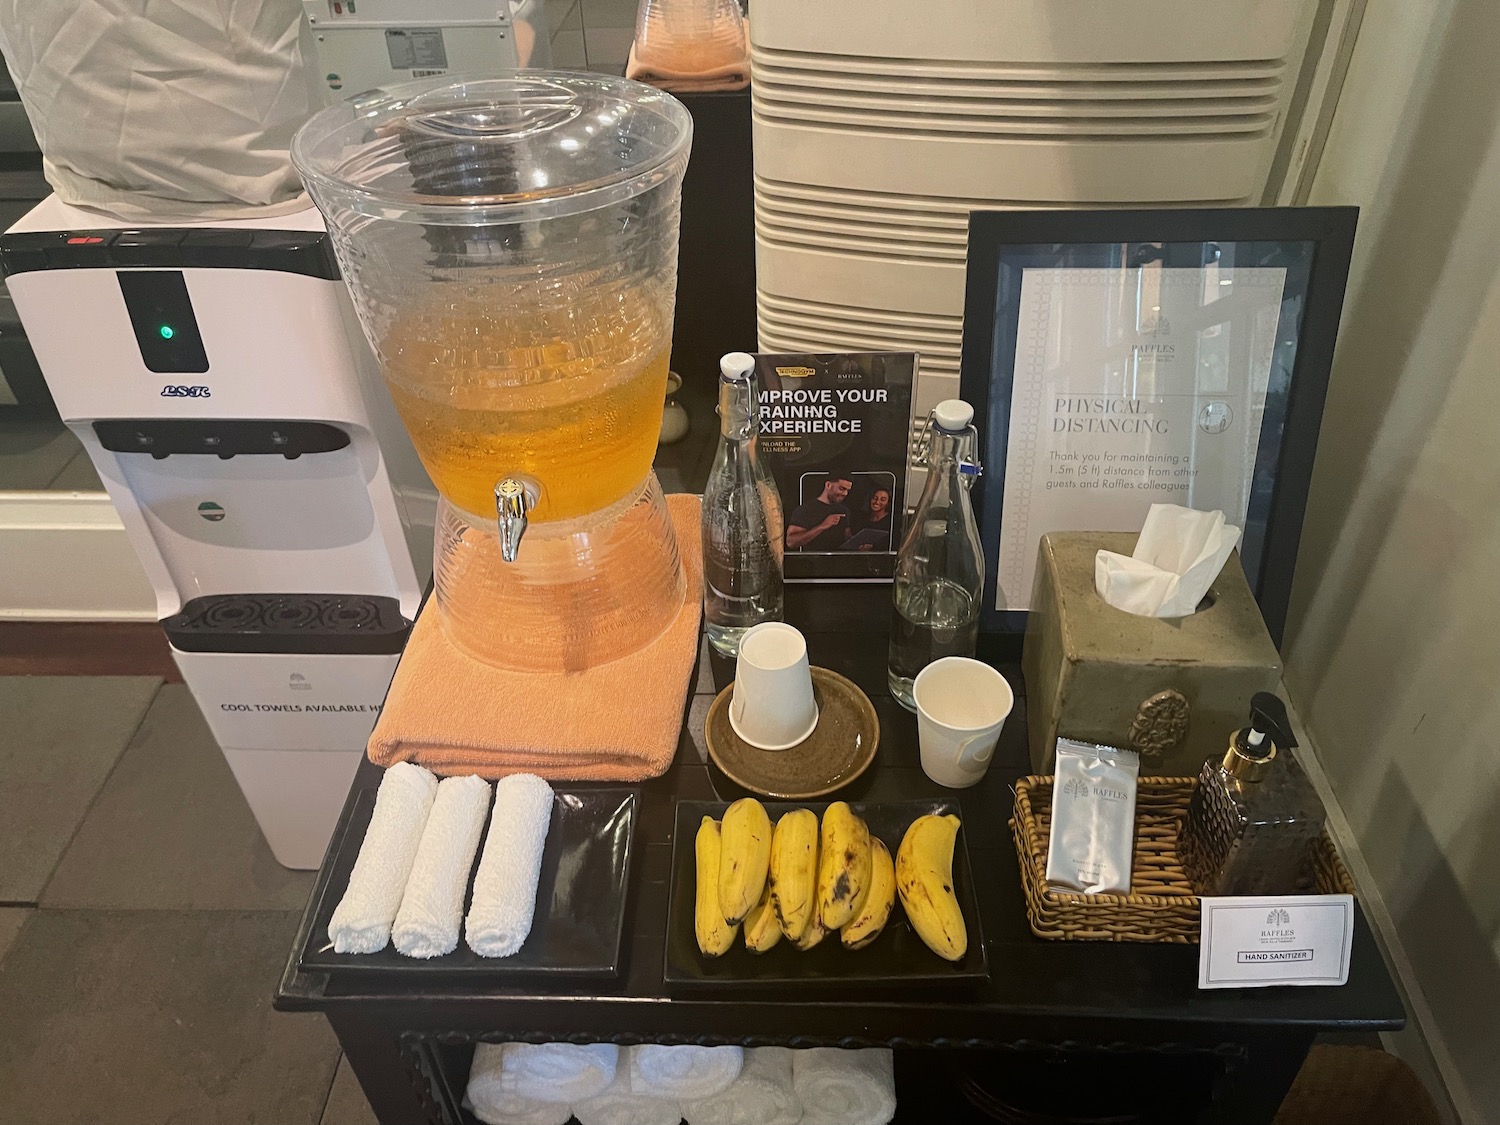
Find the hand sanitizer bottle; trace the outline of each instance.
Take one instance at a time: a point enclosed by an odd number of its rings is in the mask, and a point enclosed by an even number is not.
[[[1296,745],[1282,700],[1267,691],[1252,698],[1249,726],[1233,733],[1224,758],[1205,763],[1179,835],[1178,857],[1197,894],[1209,896],[1302,894],[1313,892],[1313,845],[1323,832],[1325,809],[1291,752]]]

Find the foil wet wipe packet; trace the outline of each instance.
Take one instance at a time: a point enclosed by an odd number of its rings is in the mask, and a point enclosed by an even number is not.
[[[1052,813],[1046,871],[1047,884],[1053,889],[1085,893],[1129,893],[1131,879],[1139,755],[1132,751],[1059,738],[1057,744]]]

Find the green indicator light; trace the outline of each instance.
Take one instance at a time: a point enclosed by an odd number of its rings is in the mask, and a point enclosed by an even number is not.
[[[159,330],[160,336],[165,340],[169,340],[173,338],[175,334],[175,330],[169,325],[162,325]]]

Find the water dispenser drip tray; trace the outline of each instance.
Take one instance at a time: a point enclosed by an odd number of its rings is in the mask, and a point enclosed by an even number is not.
[[[411,627],[395,598],[368,595],[301,593],[263,594],[241,593],[198,597],[186,602],[181,612],[161,622],[170,642],[178,651],[254,653],[390,654],[402,652]]]

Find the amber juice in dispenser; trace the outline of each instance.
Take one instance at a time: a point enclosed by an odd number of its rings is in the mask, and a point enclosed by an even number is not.
[[[468,514],[493,519],[495,465],[549,483],[529,516],[538,523],[576,518],[608,507],[638,488],[649,472],[657,443],[669,364],[670,328],[639,295],[580,286],[560,298],[555,312],[515,315],[501,282],[478,295],[437,296],[428,307],[393,322],[384,346],[386,382],[422,461],[442,494]]]

